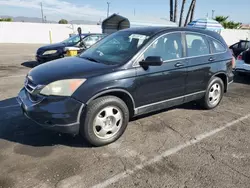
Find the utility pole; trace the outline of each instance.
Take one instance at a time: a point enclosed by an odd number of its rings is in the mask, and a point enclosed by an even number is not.
[[[215,10],[212,10],[212,20],[214,18],[214,14]]]
[[[135,8],[134,11],[134,17],[136,13],[136,12]]]
[[[110,2],[107,2],[108,7],[107,10],[107,17],[109,17],[109,12],[110,6]]]
[[[170,0],[170,21],[174,21],[173,12],[173,0]]]
[[[43,6],[41,1],[41,8],[42,20],[42,24],[44,21],[43,10]]]

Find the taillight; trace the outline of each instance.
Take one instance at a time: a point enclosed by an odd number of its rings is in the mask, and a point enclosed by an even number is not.
[[[237,60],[242,60],[242,54],[240,54],[239,56],[238,54]]]
[[[235,57],[232,57],[232,68],[235,68],[236,61]]]

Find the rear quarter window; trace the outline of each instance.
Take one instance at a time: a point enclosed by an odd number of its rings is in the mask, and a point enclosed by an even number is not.
[[[212,52],[215,53],[221,53],[226,51],[227,50],[225,46],[220,42],[214,39],[211,39],[212,47]]]

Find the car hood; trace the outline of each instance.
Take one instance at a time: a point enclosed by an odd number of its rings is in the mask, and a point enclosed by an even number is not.
[[[45,85],[58,80],[68,79],[79,78],[87,78],[92,76],[98,74],[106,72],[113,71],[114,66],[100,63],[93,62],[79,57],[68,57],[64,58],[48,62],[49,63],[42,64],[32,69],[28,74],[29,78],[34,84]]]
[[[46,45],[39,48],[38,51],[38,52],[42,51],[51,50],[55,50],[66,47],[66,44],[62,43],[56,43],[54,44]]]

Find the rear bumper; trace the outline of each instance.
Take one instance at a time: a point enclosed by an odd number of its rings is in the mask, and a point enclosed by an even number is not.
[[[234,71],[239,72],[250,73],[250,64],[246,64],[243,60],[238,60],[237,59],[236,64]]]
[[[49,129],[64,133],[77,134],[79,133],[80,125],[80,120],[81,114],[84,110],[85,105],[78,101],[70,97],[45,97],[38,102],[34,102],[30,100],[29,93],[23,88],[18,95],[17,100],[22,110],[24,115],[38,124],[47,129]]]

